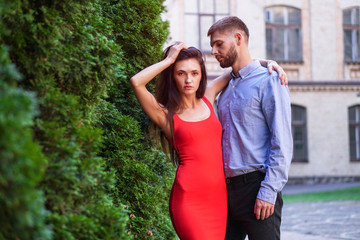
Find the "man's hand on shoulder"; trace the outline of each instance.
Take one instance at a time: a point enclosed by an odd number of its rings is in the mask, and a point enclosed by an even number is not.
[[[260,220],[260,219],[263,220],[267,218],[273,214],[274,212],[274,204],[272,204],[268,202],[262,200],[258,198],[257,197],[255,204],[254,210],[254,214],[255,214],[257,219]]]

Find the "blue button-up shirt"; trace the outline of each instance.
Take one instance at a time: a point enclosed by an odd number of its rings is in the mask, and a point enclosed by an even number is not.
[[[257,197],[263,200],[274,204],[276,200],[277,192],[281,191],[288,178],[288,172],[292,158],[293,146],[291,127],[291,109],[289,91],[287,86],[282,85],[276,72],[269,74],[266,68],[262,67],[258,60],[253,62],[241,69],[236,77],[231,80],[228,86],[221,94],[218,101],[219,118],[221,122],[223,131],[222,140],[224,167],[226,177],[232,177],[258,170],[266,173],[265,179],[263,180]]]

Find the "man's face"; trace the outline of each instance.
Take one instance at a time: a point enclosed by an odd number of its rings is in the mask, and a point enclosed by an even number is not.
[[[232,36],[231,33],[221,33],[218,31],[216,31],[211,35],[210,44],[212,48],[212,55],[214,55],[220,64],[221,67],[224,68],[231,67],[235,62],[237,58],[236,46]]]

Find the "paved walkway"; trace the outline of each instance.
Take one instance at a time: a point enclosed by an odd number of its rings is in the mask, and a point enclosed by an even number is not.
[[[298,203],[284,204],[282,217],[281,238],[283,240],[360,240],[360,201],[332,201],[330,202],[308,203]],[[327,191],[357,186],[360,186],[359,182],[355,183],[333,184],[301,185],[294,185],[286,186],[283,191],[283,194],[290,194]]]

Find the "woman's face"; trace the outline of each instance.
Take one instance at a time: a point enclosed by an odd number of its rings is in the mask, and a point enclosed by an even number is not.
[[[190,95],[195,94],[199,87],[201,79],[201,68],[199,63],[195,58],[191,58],[189,59],[181,60],[175,63],[174,70],[174,77],[176,85],[178,90],[181,95]]]

